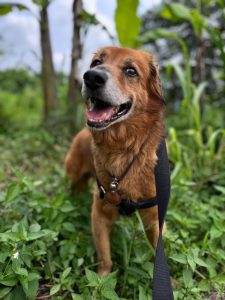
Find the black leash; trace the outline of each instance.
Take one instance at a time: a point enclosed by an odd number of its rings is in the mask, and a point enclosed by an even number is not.
[[[154,267],[153,278],[153,290],[152,292],[153,300],[174,300],[173,293],[170,278],[169,269],[167,263],[166,257],[164,251],[162,236],[162,230],[165,217],[167,209],[169,203],[170,193],[170,175],[169,164],[165,140],[163,139],[157,151],[157,155],[158,159],[155,171],[156,197],[148,199],[142,202],[138,202],[130,201],[123,199],[117,205],[120,213],[127,216],[133,213],[137,209],[146,208],[151,207],[158,204],[158,213],[159,231],[159,235],[156,250]],[[105,196],[107,192],[101,184],[97,177],[96,179],[99,190],[100,199],[104,200]],[[115,184],[115,191],[118,184],[118,180],[116,177],[117,181],[116,182],[112,181],[111,184]],[[130,164],[125,173],[126,174],[130,168],[131,164]]]
[[[163,140],[158,148],[157,153],[158,161],[155,170],[156,193],[157,197],[158,207],[159,234],[157,246],[156,250],[154,267],[153,278],[153,289],[152,293],[153,297],[153,300],[174,300],[173,293],[170,278],[169,269],[167,263],[166,257],[164,251],[162,236],[162,230],[165,217],[169,201],[170,195],[170,177],[169,164],[165,140]]]

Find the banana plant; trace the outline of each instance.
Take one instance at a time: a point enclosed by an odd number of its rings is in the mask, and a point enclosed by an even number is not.
[[[115,19],[116,29],[119,41],[122,47],[123,46],[128,47],[132,47],[136,48],[138,45],[136,38],[138,36],[141,24],[141,19],[137,16],[137,12],[139,1],[137,0],[117,0],[117,6],[115,14]]]

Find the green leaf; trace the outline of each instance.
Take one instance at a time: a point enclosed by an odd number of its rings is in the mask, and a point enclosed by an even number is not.
[[[137,300],[146,300],[147,299],[145,289],[141,286],[139,286],[139,299]]]
[[[225,194],[225,187],[217,185],[214,185],[214,188],[218,191],[222,193],[224,196]]]
[[[203,260],[199,258],[195,258],[194,260],[197,265],[202,266],[208,268],[208,266]]]
[[[183,272],[183,277],[184,283],[186,288],[190,288],[193,284],[192,279],[193,273],[191,269],[185,269]]]
[[[20,286],[16,288],[10,293],[10,298],[8,299],[13,300],[25,300],[26,298],[26,296],[24,292],[22,287]]]
[[[75,231],[75,227],[73,223],[69,222],[65,222],[65,224],[64,222],[62,226],[66,231],[74,233],[73,232]]]
[[[109,286],[113,289],[114,289],[116,285],[117,279],[116,277],[118,272],[117,271],[113,271],[115,272],[112,272],[108,274],[107,275],[102,277],[101,280],[102,285]]]
[[[187,263],[187,259],[186,255],[182,254],[176,254],[178,255],[174,255],[170,256],[171,259],[175,261],[179,262],[183,264],[186,264]]]
[[[123,46],[131,47],[134,46],[135,39],[137,38],[139,31],[141,23],[141,22],[140,18],[136,15],[139,1],[137,0],[117,0],[117,6],[115,14],[115,18],[116,28],[120,44]]]
[[[28,276],[28,271],[24,268],[19,268],[13,271],[15,272],[15,273],[22,276]]]
[[[25,287],[24,286],[24,291],[29,300],[35,300],[36,298],[39,285],[39,283],[37,279],[29,281],[28,282],[27,284],[28,284],[27,288]]]
[[[211,285],[209,280],[205,279],[204,279],[202,280],[201,280],[198,286],[198,287],[200,290],[205,292],[210,291],[210,287]]]
[[[191,10],[187,7],[182,4],[178,3],[172,3],[165,5],[165,6],[162,10],[160,14],[164,17],[168,19],[176,21],[178,19],[186,20],[190,20],[191,14]],[[167,10],[167,12],[164,11]],[[168,12],[169,10],[170,14]]]
[[[32,224],[29,229],[30,232],[39,232],[41,230],[41,226],[37,223],[33,224]]]
[[[10,286],[11,287],[16,285],[18,281],[16,277],[14,276],[7,276],[6,279],[4,279],[0,280],[0,284],[7,286]]]
[[[60,290],[61,286],[61,284],[57,284],[53,286],[50,291],[50,296],[54,295],[55,294]]]
[[[0,299],[2,299],[10,292],[12,288],[10,287],[8,288],[0,288]]]
[[[177,64],[174,64],[172,65],[180,82],[183,92],[185,100],[186,99],[188,99],[188,91],[187,82],[186,78],[185,73],[181,67]]]
[[[27,231],[25,226],[22,222],[20,223],[19,224],[19,228],[18,226],[19,232],[19,236],[21,240],[26,240],[27,238]]]
[[[38,232],[36,232],[28,233],[27,238],[28,241],[30,241],[38,239],[46,235],[44,232],[40,231]]]
[[[108,35],[111,40],[114,40],[114,38],[103,23],[99,20],[95,14],[91,14],[85,10],[83,10],[81,15],[82,19],[86,24],[93,25],[97,25],[101,26],[101,27]]]
[[[154,41],[159,39],[161,38],[176,39],[178,38],[178,34],[175,32],[167,29],[161,28],[157,28],[159,29],[150,30],[146,32],[137,39],[143,43],[146,43],[150,41]]]
[[[9,13],[12,12],[13,8],[16,8],[20,10],[29,10],[29,8],[24,5],[15,3],[10,3],[4,2],[6,3],[0,3],[0,15],[4,15]]]
[[[5,200],[6,202],[10,202],[16,198],[16,197],[20,195],[23,189],[21,185],[19,184],[13,183],[9,185],[6,196]]]
[[[107,299],[112,300],[118,300],[119,298],[115,291],[111,289],[108,289],[103,287],[101,291],[102,295]]]
[[[28,290],[28,281],[27,277],[19,276],[19,279],[24,291],[26,293],[25,291]]]
[[[63,280],[68,276],[71,271],[71,269],[73,268],[69,267],[65,269],[61,276],[62,281]]]
[[[3,252],[1,253],[0,254],[0,263],[4,263],[6,259],[9,255],[9,252]]]
[[[85,269],[85,271],[86,277],[89,282],[90,283],[95,282],[99,282],[100,278],[98,274],[88,269]]]
[[[86,23],[90,24],[91,25],[99,25],[99,22],[97,18],[96,19],[96,15],[92,14],[91,14],[85,10],[83,10],[82,13],[82,18],[85,22]]]
[[[81,296],[82,295],[77,294],[72,294],[72,300],[84,300],[86,299]]]
[[[216,276],[212,278],[215,282],[220,283],[224,285],[225,285],[225,275],[220,275]]]
[[[187,255],[187,259],[188,263],[194,273],[196,266],[196,264],[193,258],[194,257],[188,256]]]
[[[32,272],[30,272],[28,276],[28,281],[34,281],[40,279],[41,277],[38,273]]]
[[[64,204],[60,209],[62,212],[67,213],[72,211],[76,208],[70,203],[68,202]]]

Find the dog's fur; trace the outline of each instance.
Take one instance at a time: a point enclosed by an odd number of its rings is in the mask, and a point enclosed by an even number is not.
[[[93,67],[97,69],[104,67],[110,75],[113,80],[113,91],[123,99],[132,99],[133,103],[131,111],[128,115],[120,119],[107,128],[100,130],[95,130],[91,128],[80,131],[74,139],[65,161],[66,175],[70,177],[74,185],[78,183],[82,177],[91,173],[96,174],[99,180],[104,187],[108,190],[112,176],[121,176],[136,155],[136,157],[125,177],[119,183],[118,190],[124,200],[142,201],[155,196],[156,192],[155,186],[154,171],[157,159],[156,151],[161,139],[164,134],[163,129],[163,119],[164,103],[159,78],[158,68],[155,60],[153,56],[143,51],[139,51],[127,48],[107,47],[99,50],[94,56],[92,60],[101,59],[102,65]],[[109,238],[111,226],[119,216],[118,208],[107,203],[99,199],[99,192],[97,186],[94,192],[94,196],[91,216],[92,218],[92,229],[98,257],[98,274],[105,275],[111,271],[112,264],[110,252],[110,240]],[[139,210],[141,217],[146,228],[148,237],[153,246],[155,247],[158,239],[158,217],[157,206]],[[123,71],[124,65],[128,63],[135,67],[139,74],[134,78],[127,78]]]

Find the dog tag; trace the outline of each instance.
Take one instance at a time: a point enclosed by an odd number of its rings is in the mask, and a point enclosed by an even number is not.
[[[120,204],[121,200],[121,196],[116,192],[107,191],[104,196],[104,200],[113,205],[117,205],[116,206]]]

